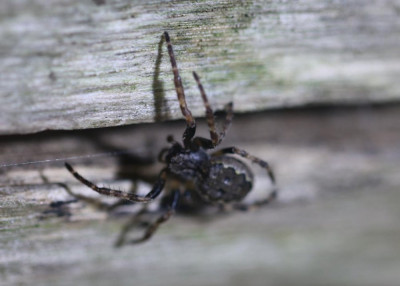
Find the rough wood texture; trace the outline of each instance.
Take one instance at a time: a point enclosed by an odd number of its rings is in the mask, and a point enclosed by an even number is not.
[[[203,115],[203,106],[191,75],[192,70],[198,71],[213,103],[220,107],[228,101],[234,100],[237,111],[261,110],[266,108],[321,103],[359,103],[398,100],[400,92],[400,59],[398,55],[400,48],[400,4],[398,0],[300,1],[131,1],[125,0],[85,1],[5,0],[0,3],[0,134],[28,133],[48,129],[75,129],[121,125],[180,117],[172,85],[172,77],[164,45],[159,40],[164,29],[170,31],[191,108],[196,116]]]
[[[214,216],[194,216],[176,215],[148,244],[116,250],[111,246],[131,209],[124,208],[110,216],[75,201],[57,208],[48,206],[50,202],[71,200],[64,190],[55,182],[66,182],[74,191],[90,193],[63,168],[62,162],[0,167],[0,285],[95,285],[100,286],[119,285],[239,285],[305,285],[398,286],[400,279],[399,221],[400,183],[399,147],[400,137],[400,105],[375,108],[335,108],[277,111],[236,117],[225,142],[246,148],[250,152],[270,161],[275,168],[281,191],[280,199],[270,207],[253,212]],[[80,132],[51,132],[27,136],[2,137],[0,141],[0,164],[78,156],[130,148],[143,157],[151,156],[163,143],[166,134],[171,133],[177,137],[183,132],[184,122],[170,122],[161,124],[143,124],[132,126]],[[129,161],[125,153],[123,157],[69,158],[69,162],[94,181],[127,189],[131,182],[122,171]],[[258,183],[255,194],[263,194],[267,180],[263,172],[256,169]],[[207,134],[203,121],[200,133]],[[155,173],[147,169],[146,174]]]

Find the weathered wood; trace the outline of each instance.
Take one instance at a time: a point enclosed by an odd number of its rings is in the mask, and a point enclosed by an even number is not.
[[[400,57],[400,39],[399,0],[302,1],[153,1],[149,2],[125,0],[87,1],[5,0],[0,3],[0,134],[28,133],[48,129],[76,129],[111,126],[181,117],[172,84],[172,77],[166,51],[160,37],[164,30],[170,31],[191,109],[196,116],[203,115],[204,109],[191,74],[192,69],[198,71],[212,102],[220,107],[233,99],[236,111],[262,110],[266,108],[323,103],[362,103],[398,100],[400,92]]]
[[[147,244],[115,250],[112,245],[131,208],[123,208],[109,216],[80,202],[74,202],[51,208],[48,203],[60,200],[65,202],[72,198],[56,182],[66,182],[74,191],[91,194],[90,190],[75,180],[62,166],[63,160],[46,164],[22,165],[0,169],[0,285],[151,285],[307,285],[398,285],[400,264],[399,233],[400,170],[398,144],[400,140],[400,106],[388,106],[376,108],[318,109],[280,111],[237,116],[224,144],[234,144],[269,161],[275,168],[281,192],[279,199],[274,205],[254,212],[199,216],[178,214],[162,227],[153,239]],[[0,164],[60,158],[107,152],[111,150],[131,148],[144,158],[158,151],[166,134],[182,135],[184,122],[169,122],[160,124],[148,124],[79,132],[49,132],[41,134],[0,138]],[[73,159],[67,160],[88,177],[99,183],[128,189],[130,185],[121,168],[130,162],[124,157],[104,157]],[[263,171],[254,168],[257,174],[256,195],[265,194],[265,185],[268,181]],[[155,173],[147,169],[146,174]],[[149,185],[142,185],[148,191]]]

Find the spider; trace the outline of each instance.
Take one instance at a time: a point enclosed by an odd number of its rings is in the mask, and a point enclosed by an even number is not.
[[[172,136],[168,136],[167,140],[172,146],[162,149],[159,155],[159,160],[165,164],[150,192],[144,196],[133,193],[98,186],[86,179],[74,170],[70,164],[65,163],[66,167],[76,179],[98,193],[109,196],[115,197],[133,202],[148,203],[155,199],[166,189],[163,197],[168,200],[166,209],[163,214],[150,224],[142,236],[129,242],[133,244],[149,240],[160,225],[168,220],[175,212],[179,203],[188,192],[201,199],[204,204],[219,205],[231,205],[233,209],[246,210],[252,207],[258,207],[269,203],[277,197],[277,191],[274,174],[268,163],[236,147],[223,148],[217,151],[211,151],[221,143],[232,121],[233,115],[233,102],[226,104],[225,109],[226,116],[221,133],[216,131],[214,115],[199,77],[194,71],[193,74],[206,109],[206,117],[210,135],[210,139],[195,136],[196,126],[195,120],[187,106],[183,86],[168,33],[164,31],[164,37],[166,42],[174,77],[174,83],[181,111],[186,121],[186,128],[183,133],[182,143],[175,141]],[[255,201],[249,204],[241,203],[245,196],[251,191],[253,183],[253,173],[247,165],[236,157],[231,155],[238,155],[249,160],[265,169],[273,185],[273,189],[265,199]],[[116,245],[121,245],[123,240],[121,237]],[[137,214],[143,213],[144,209]]]

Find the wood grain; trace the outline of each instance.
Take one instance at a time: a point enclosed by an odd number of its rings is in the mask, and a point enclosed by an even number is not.
[[[148,2],[124,0],[86,1],[74,2],[63,0],[4,0],[0,5],[0,134],[31,133],[48,129],[82,129],[181,118],[172,82],[172,77],[165,46],[161,40],[162,31],[169,30],[174,45],[190,108],[196,116],[203,116],[204,112],[200,96],[191,74],[192,70],[198,71],[213,106],[222,107],[226,102],[234,101],[236,111],[241,112],[313,104],[344,104],[397,101],[400,93],[400,60],[398,54],[400,47],[400,3],[394,0],[306,1],[152,1]]]

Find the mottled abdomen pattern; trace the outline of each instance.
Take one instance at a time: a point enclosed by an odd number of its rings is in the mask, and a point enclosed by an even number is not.
[[[219,157],[212,157],[210,169],[208,177],[198,180],[197,186],[200,196],[206,201],[212,203],[218,203],[240,201],[249,193],[252,187],[253,175],[248,167],[243,162],[233,157],[221,156]]]

